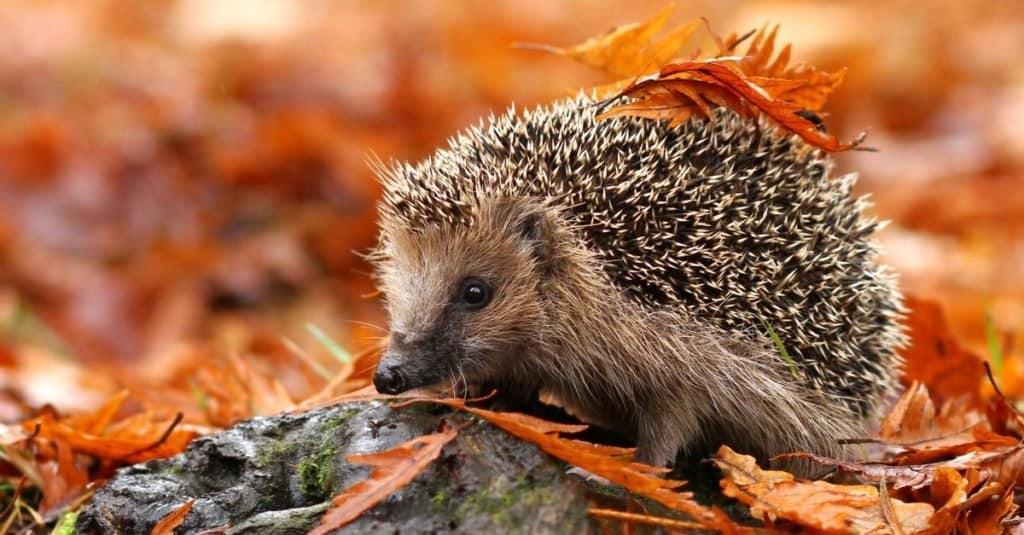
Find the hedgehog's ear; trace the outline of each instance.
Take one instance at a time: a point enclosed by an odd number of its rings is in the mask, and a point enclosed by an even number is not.
[[[516,223],[516,228],[520,236],[526,241],[539,265],[543,266],[547,270],[551,270],[556,260],[555,257],[557,234],[556,220],[553,213],[546,209],[528,210],[520,216]]]

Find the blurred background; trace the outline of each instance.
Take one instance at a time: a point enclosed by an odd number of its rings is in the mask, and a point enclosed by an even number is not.
[[[181,408],[198,405],[196,387],[231,389],[211,371],[246,363],[246,371],[274,378],[297,400],[323,387],[308,361],[332,367],[328,352],[305,327],[311,322],[353,354],[372,344],[386,326],[360,253],[374,244],[377,186],[366,157],[420,159],[461,128],[509,105],[533,106],[608,80],[561,57],[511,46],[517,42],[570,45],[620,24],[648,19],[665,6],[664,0],[620,2],[524,0],[459,1],[281,0],[4,0],[0,5],[0,421],[15,421],[43,402],[65,409],[87,410],[127,385],[147,401]],[[846,81],[827,108],[829,129],[846,141],[865,129],[874,152],[840,154],[836,172],[859,171],[861,192],[872,194],[877,216],[893,221],[880,237],[908,292],[943,303],[956,337],[984,355],[987,313],[1008,354],[1015,354],[1013,335],[1024,330],[1024,64],[1024,5],[1016,1],[696,1],[678,2],[673,22],[706,16],[721,35],[781,22],[780,41],[794,43],[794,58],[831,70],[849,67]]]

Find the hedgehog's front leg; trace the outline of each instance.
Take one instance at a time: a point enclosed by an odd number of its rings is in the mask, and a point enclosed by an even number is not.
[[[679,450],[687,450],[700,438],[701,432],[697,415],[690,411],[667,411],[655,407],[647,409],[646,414],[640,414],[636,435],[637,445],[636,461],[653,466],[662,467],[668,466],[676,457]]]
[[[510,381],[500,381],[498,382],[487,382],[477,386],[475,392],[478,397],[487,396],[494,393],[494,398],[490,400],[490,405],[493,410],[513,412],[535,413],[539,403],[539,387],[532,384]]]

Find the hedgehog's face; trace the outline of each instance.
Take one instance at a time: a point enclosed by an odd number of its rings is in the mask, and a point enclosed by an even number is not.
[[[373,382],[380,392],[394,394],[414,388],[448,382],[457,387],[510,378],[523,363],[523,348],[536,335],[542,323],[538,245],[543,216],[539,211],[530,212],[509,201],[490,201],[474,210],[472,224],[432,224],[423,229],[409,230],[384,218],[378,275],[382,290],[386,297],[391,322],[390,343],[377,369]]]

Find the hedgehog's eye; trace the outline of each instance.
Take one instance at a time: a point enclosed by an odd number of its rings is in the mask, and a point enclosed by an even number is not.
[[[458,298],[459,302],[467,309],[472,310],[477,310],[482,308],[490,302],[492,295],[492,291],[489,285],[477,278],[470,277],[463,280],[459,291]]]

